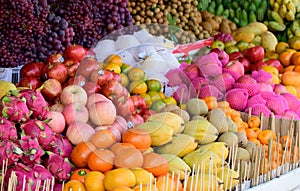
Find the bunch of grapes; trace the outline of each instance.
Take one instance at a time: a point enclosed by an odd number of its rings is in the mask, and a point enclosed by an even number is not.
[[[106,35],[112,32],[123,28],[132,25],[132,18],[128,10],[127,6],[128,0],[103,0],[99,1],[89,0],[50,0],[48,1],[51,5],[52,9],[56,15],[60,15],[62,17],[66,19],[73,28],[75,33],[74,39],[74,43],[79,44],[87,48],[90,48],[96,45],[99,40]]]
[[[3,0],[0,5],[0,67],[15,67],[29,62],[40,61],[45,61],[46,57],[51,54],[63,52],[66,45],[72,44],[71,43],[75,34],[70,26],[69,28],[67,21],[53,14],[50,9],[50,6],[46,0],[17,0],[13,1],[9,0]]]

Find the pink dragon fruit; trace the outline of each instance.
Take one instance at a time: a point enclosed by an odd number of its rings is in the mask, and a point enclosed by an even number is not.
[[[30,119],[21,125],[20,127],[24,132],[27,135],[34,139],[35,138],[37,138],[39,143],[45,151],[46,150],[51,150],[51,148],[57,146],[56,143],[56,139],[55,135],[51,129],[45,122],[35,119]]]
[[[44,98],[40,91],[35,90],[31,89],[23,89],[25,90],[21,90],[18,92],[18,96],[22,98],[23,96],[26,100],[26,104],[27,106],[32,112],[31,118],[44,119],[44,117],[46,113],[49,109],[47,101]]]
[[[29,136],[23,134],[22,133],[21,138],[19,141],[20,147],[22,148],[23,152],[21,159],[22,162],[27,165],[31,165],[36,163],[40,163],[41,161],[41,156],[44,155],[44,151],[43,150],[39,145],[39,143],[37,137],[33,138],[33,139]]]
[[[15,127],[14,123],[13,123],[5,118],[4,117],[0,117],[0,140],[2,141],[6,140],[10,140],[14,141],[17,140],[18,136],[17,133],[17,129]]]
[[[7,190],[8,188],[9,178],[13,177],[12,176],[12,172],[15,172],[16,178],[17,178],[16,183],[16,189],[14,190],[23,191],[34,191],[36,186],[37,181],[35,179],[34,174],[31,168],[26,166],[25,165],[21,163],[17,163],[16,165],[11,168],[8,169],[6,174],[4,178],[4,185]],[[24,186],[25,189],[23,189],[23,187],[24,177],[26,186]]]
[[[72,151],[73,147],[72,149],[72,145],[71,143],[67,137],[60,134],[56,134],[55,137],[56,135],[57,146],[52,149],[51,151],[63,157],[63,158],[67,158],[70,159],[70,155]]]
[[[61,156],[50,151],[46,151],[47,155],[48,153],[48,158],[45,159],[43,164],[51,173],[58,181],[62,181],[66,180],[70,177],[72,169],[71,163],[69,162],[68,158],[64,158]]]
[[[2,116],[11,121],[15,123],[23,122],[29,119],[31,114],[31,112],[28,108],[26,104],[26,99],[20,98],[12,95],[8,95],[2,98],[2,102],[0,106],[0,108],[2,112]]]
[[[8,166],[12,165],[15,163],[17,163],[22,156],[23,154],[23,152],[19,146],[15,143],[9,140],[5,140],[5,141],[0,142],[0,165],[1,167],[7,158],[8,162]]]
[[[38,180],[44,181],[48,179],[49,180],[51,180],[53,176],[52,175],[50,171],[46,169],[43,165],[39,164],[34,164],[32,168],[34,175],[35,179],[40,179]]]

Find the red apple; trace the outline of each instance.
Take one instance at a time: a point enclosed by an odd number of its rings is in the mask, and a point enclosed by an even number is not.
[[[129,128],[132,128],[140,124],[144,123],[144,117],[143,119],[142,115],[138,114],[132,114],[127,116],[126,117],[127,122],[128,120],[128,124]]]
[[[51,63],[45,64],[42,70],[42,78],[43,80],[50,79],[56,79],[62,84],[64,84],[66,81],[68,76],[68,72],[67,69],[62,63],[58,62],[56,63]]]
[[[114,122],[116,118],[116,109],[114,105],[111,101],[99,101],[92,104],[90,104],[88,108],[89,112],[90,120],[93,124],[97,126],[101,126],[112,125]]]
[[[110,100],[103,95],[99,93],[94,93],[96,94],[92,94],[88,96],[87,105],[86,103],[87,107],[88,109],[92,103],[93,105],[95,102],[102,101],[112,101]]]
[[[46,59],[46,64],[50,64],[48,63],[53,64],[58,62],[62,63],[64,62],[64,58],[62,54],[51,54],[53,55],[49,55]]]
[[[62,112],[64,107],[65,106],[60,103],[55,103],[57,104],[53,104],[50,108],[50,111]]]
[[[110,126],[112,126],[116,127],[120,131],[121,135],[126,132],[128,128],[128,124],[124,117],[117,115],[116,118],[115,122]]]
[[[88,110],[85,105],[79,102],[75,102],[65,105],[65,106],[62,112],[62,113],[65,118],[66,124],[69,125],[73,122],[76,121],[80,121],[86,123],[89,119],[89,114]]]
[[[253,84],[256,84],[257,83],[255,79],[250,76],[252,75],[242,75],[244,76],[240,76],[236,81],[236,83]]]
[[[72,77],[76,75],[77,70],[80,64],[81,63],[76,61],[70,60],[65,60],[65,62],[63,63],[67,69],[68,72],[68,76]]]
[[[124,95],[124,88],[120,82],[113,80],[109,80],[108,82],[101,86],[101,93],[111,100],[112,100],[121,96]]]
[[[60,112],[56,111],[48,111],[45,116],[48,122],[47,123],[50,128],[51,128],[54,133],[62,133],[64,131],[65,127],[66,124],[64,115]]]
[[[97,82],[99,86],[102,86],[109,81],[114,79],[114,76],[112,72],[107,70],[99,69],[92,71],[90,76],[90,80],[93,82]]]
[[[87,101],[87,94],[85,90],[81,87],[77,85],[67,85],[62,91],[60,96],[60,100],[63,105],[67,105],[74,102],[81,103],[84,105],[86,105]]]
[[[236,60],[232,60],[234,61],[229,61],[225,66],[226,68],[235,72],[241,76],[242,75],[244,75],[245,71],[244,67],[242,63]]]
[[[121,79],[122,80],[119,74],[114,72],[111,72],[113,76],[113,80],[115,80],[119,82],[120,83],[121,83]]]
[[[42,87],[41,92],[44,97],[47,101],[52,101],[62,92],[62,88],[61,84],[58,80],[54,79],[47,79],[42,85]]]
[[[99,65],[98,61],[94,58],[84,58],[81,62],[79,66],[78,67],[77,71],[77,75],[81,75],[85,77],[85,78],[89,78],[92,72],[93,71],[99,69]]]
[[[147,108],[145,100],[139,95],[134,95],[130,96],[131,101],[132,100],[135,110],[133,113],[135,114],[139,114],[143,115]]]
[[[69,139],[71,143],[75,145],[79,144],[79,143],[84,141],[88,141],[90,138],[95,132],[94,128],[89,125],[89,124],[81,122],[82,121],[76,121],[72,123],[68,126],[66,133],[67,138]]]
[[[276,59],[271,59],[264,61],[265,64],[275,67],[278,71],[279,73],[283,73],[284,69],[284,68],[280,61]]]
[[[86,82],[82,87],[84,88],[88,96],[95,93],[99,93],[100,91],[100,87],[97,83],[93,82]]]
[[[77,75],[73,77],[70,77],[68,81],[65,85],[65,86],[72,85],[78,85],[82,87],[83,86],[84,86],[87,81],[88,80],[84,77],[80,75]]]
[[[142,117],[144,118],[144,120],[145,122],[148,118],[149,117],[157,113],[156,111],[149,109],[145,111]]]
[[[252,63],[255,62],[262,61],[264,58],[264,48],[261,46],[255,46],[247,49],[245,57]]]
[[[44,63],[40,62],[36,62],[32,63],[28,63],[22,66],[22,68],[20,70],[20,76],[21,78],[26,77],[35,77],[39,78],[41,76],[41,72],[42,68],[44,65]]]
[[[77,44],[75,45],[71,45],[66,47],[66,49],[65,49],[63,54],[66,59],[69,59],[79,62],[83,59],[86,53],[86,51],[83,46]]]
[[[22,77],[19,82],[18,86],[21,87],[27,87],[33,89],[37,89],[42,83],[37,77],[25,76],[26,77]]]
[[[192,80],[200,76],[200,71],[198,66],[194,64],[190,64],[192,65],[189,65],[184,68],[184,72],[187,77],[191,80]]]
[[[233,52],[229,54],[229,61],[236,60],[240,59],[240,58],[244,57],[242,53],[240,52]]]
[[[135,107],[132,100],[127,96],[123,96],[119,97],[115,99],[113,99],[113,102],[117,110],[117,114],[124,117],[128,115],[133,113],[135,111]]]
[[[250,65],[250,69],[251,71],[255,71],[259,70],[264,66],[267,64],[263,61],[258,61],[254,63],[251,63]]]
[[[251,65],[248,59],[244,57],[242,57],[237,60],[243,64],[245,73],[249,73],[251,70]]]

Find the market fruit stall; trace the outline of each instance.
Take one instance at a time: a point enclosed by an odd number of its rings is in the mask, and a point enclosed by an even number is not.
[[[300,81],[299,58],[300,42],[299,23],[300,4],[297,0],[289,1],[198,1],[193,0],[175,1],[153,0],[144,2],[120,0],[92,2],[88,1],[45,1],[19,0],[14,2],[6,1],[0,4],[0,26],[4,29],[1,36],[0,60],[3,74],[0,78],[0,143],[1,191],[8,190],[91,191],[98,190],[117,191],[218,190],[299,190],[299,169],[300,137],[299,133],[300,105]]]

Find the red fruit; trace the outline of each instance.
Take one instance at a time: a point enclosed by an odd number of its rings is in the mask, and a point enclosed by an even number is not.
[[[18,86],[21,87],[26,87],[32,89],[37,89],[42,83],[39,79],[38,77],[24,76],[26,77],[23,77],[21,78],[19,83]]]
[[[24,65],[23,66],[20,70],[20,76],[21,78],[26,77],[35,77],[39,78],[41,75],[41,70],[44,65],[42,62],[37,62],[33,63],[28,63]]]
[[[261,46],[256,46],[254,47],[248,48],[245,56],[246,56],[247,59],[251,62],[255,62],[262,61],[264,57],[264,48]]]
[[[55,63],[53,64],[49,63],[45,65],[42,70],[42,79],[45,80],[50,79],[54,79],[58,80],[61,84],[64,84],[66,81],[68,76],[68,72],[66,67],[61,63]]]
[[[86,51],[83,46],[77,44],[75,45],[71,45],[67,47],[66,48],[63,54],[67,60],[68,59],[73,60],[79,62],[83,59],[86,53]]]

